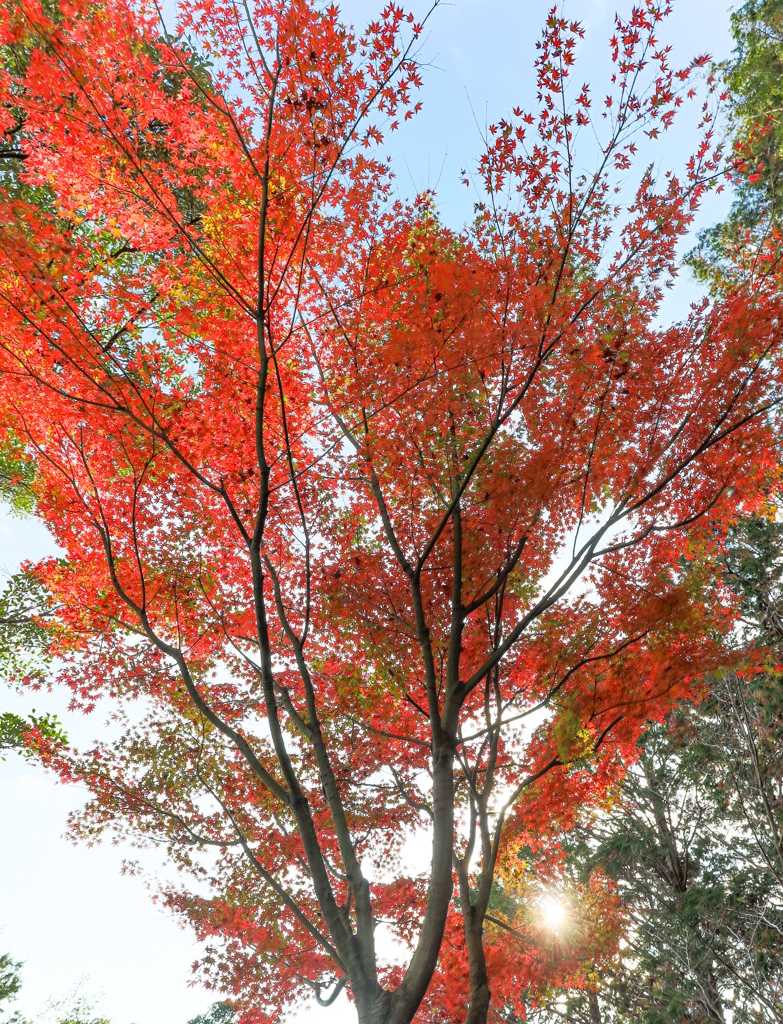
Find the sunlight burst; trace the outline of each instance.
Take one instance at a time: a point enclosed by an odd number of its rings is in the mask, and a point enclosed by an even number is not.
[[[561,930],[567,920],[568,912],[566,905],[555,897],[550,897],[542,901],[541,906],[541,910],[543,921],[547,928],[553,931]]]

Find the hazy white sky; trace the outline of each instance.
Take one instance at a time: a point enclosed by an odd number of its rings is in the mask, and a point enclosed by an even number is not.
[[[23,993],[16,1006],[27,1016],[40,1012],[48,1000],[65,995],[83,975],[87,993],[105,993],[98,1008],[116,1024],[183,1024],[219,997],[190,985],[190,963],[198,956],[197,944],[154,904],[143,880],[121,875],[122,859],[139,855],[122,847],[75,848],[62,839],[67,812],[81,804],[83,793],[60,785],[12,754],[0,767],[0,948],[25,961]],[[422,56],[432,64],[425,76],[424,111],[390,141],[402,194],[438,185],[444,219],[454,225],[470,215],[475,196],[458,184],[460,168],[471,167],[480,148],[479,128],[519,104],[535,109],[532,68],[535,42],[552,0],[456,0],[437,9],[430,22]],[[731,48],[726,0],[677,0],[675,15],[665,33],[675,48],[675,65],[702,51],[722,59]],[[604,0],[564,4],[566,16],[580,19],[587,31],[578,78],[597,82],[602,75],[615,4]],[[52,551],[52,541],[43,526],[0,515],[0,570],[13,571],[24,558],[36,560]],[[66,700],[55,694],[17,697],[0,690],[0,710],[55,710],[66,723],[69,735],[78,743],[99,734],[104,725],[100,708],[88,718],[65,713]],[[328,1011],[314,1006],[299,1016],[301,1021],[330,1024],[352,1019],[352,1012],[339,1004]],[[342,5],[346,20],[364,20],[383,6],[364,0],[347,0]],[[687,150],[692,122],[685,121],[666,142],[681,155]],[[675,317],[694,295],[685,285],[670,302],[666,311]],[[143,855],[143,864],[150,877],[166,869],[154,850]],[[716,198],[704,208],[701,224],[720,217],[724,203]],[[427,8],[417,2],[412,8],[418,15]]]

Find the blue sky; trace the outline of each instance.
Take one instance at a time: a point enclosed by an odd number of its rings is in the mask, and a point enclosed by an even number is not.
[[[42,1010],[48,999],[62,997],[85,975],[87,993],[105,993],[98,1007],[117,1024],[181,1024],[206,1008],[215,996],[189,986],[190,965],[199,952],[191,937],[155,907],[143,880],[121,875],[122,861],[136,852],[116,847],[75,848],[62,839],[68,811],[80,806],[84,793],[63,787],[13,755],[0,764],[0,820],[4,824],[0,858],[0,948],[25,961],[23,994],[16,1007],[29,1016]],[[421,56],[430,65],[424,74],[423,113],[388,140],[387,148],[395,160],[398,190],[404,195],[437,186],[442,217],[454,227],[471,214],[475,195],[459,183],[461,167],[472,167],[481,148],[481,129],[517,105],[535,109],[533,67],[536,40],[552,1],[461,0],[440,6],[430,18]],[[728,12],[722,0],[677,0],[675,13],[664,34],[674,47],[674,63],[685,63],[694,53],[707,52],[722,59],[731,49]],[[595,0],[589,3],[565,3],[565,16],[581,20],[587,32],[575,78],[592,82],[600,96],[599,80],[605,78],[614,4]],[[4,515],[0,519],[0,567],[12,572],[23,559],[37,559],[53,550],[45,528]],[[105,726],[100,709],[87,719],[68,715],[60,695],[16,696],[0,693],[1,709],[54,710],[67,720],[68,732],[77,743],[100,733]],[[663,159],[681,163],[693,139],[693,117],[687,115],[661,146]],[[684,279],[667,305],[667,313],[675,318],[696,295]],[[362,21],[378,9],[366,0],[350,0],[342,5],[346,20]],[[301,1014],[300,1020],[330,1023],[346,1020],[345,1009],[321,1010],[315,1007]],[[726,201],[715,197],[703,207],[700,224],[708,224],[722,214]],[[148,874],[166,870],[154,850],[141,858]],[[415,5],[417,16],[427,8]]]

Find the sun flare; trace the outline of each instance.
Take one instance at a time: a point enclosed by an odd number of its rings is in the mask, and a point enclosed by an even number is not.
[[[550,931],[558,931],[562,929],[566,922],[568,917],[568,911],[566,905],[558,899],[550,896],[541,902],[541,913],[544,924]]]

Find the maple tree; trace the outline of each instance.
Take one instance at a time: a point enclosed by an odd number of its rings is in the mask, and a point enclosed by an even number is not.
[[[635,158],[669,127],[704,57],[677,71],[656,35],[670,7],[646,1],[616,21],[606,99],[570,87],[580,26],[551,13],[536,57],[539,115],[517,111],[493,127],[475,179],[483,194],[473,221],[457,232],[439,222],[432,194],[399,201],[378,148],[384,133],[417,110],[419,22],[391,4],[364,33],[345,28],[336,9],[294,0],[186,0],[170,32],[160,11],[143,3],[7,0],[2,4],[0,292],[5,317],[0,354],[3,465],[67,554],[25,570],[48,595],[47,657],[78,708],[110,700],[119,735],[88,750],[48,749],[50,767],[93,793],[71,833],[91,842],[108,830],[131,841],[161,843],[192,884],[164,886],[159,896],[206,942],[200,976],[235,999],[246,1021],[276,1021],[305,997],[328,1005],[346,988],[361,1022],[487,1021],[493,1005],[521,1013],[520,992],[548,983],[552,962],[528,951],[547,942],[515,909],[526,848],[545,855],[555,884],[560,857],[555,835],[617,783],[643,729],[723,657],[721,638],[732,626],[711,567],[728,525],[774,475],[774,412],[780,399],[780,296],[767,278],[744,280],[668,328],[659,324],[664,283],[676,275],[677,246],[720,168],[710,109],[704,106],[697,151],[680,173],[635,172]],[[588,946],[596,961],[611,954],[616,931],[588,906],[612,900],[598,874],[586,884],[583,933],[559,971],[578,981]],[[411,840],[430,843],[426,872],[405,865]]]

